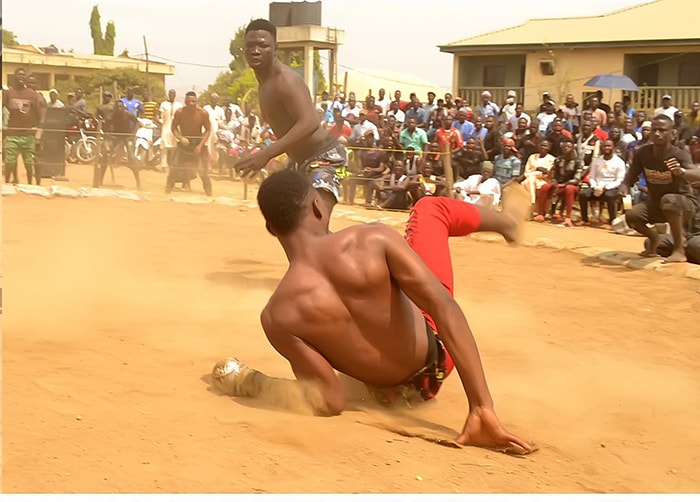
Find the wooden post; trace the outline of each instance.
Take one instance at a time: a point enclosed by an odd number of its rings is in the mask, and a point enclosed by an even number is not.
[[[151,90],[151,88],[149,76],[149,58],[146,39],[145,35],[144,34],[143,38],[146,62],[146,79],[147,89],[150,96]]]
[[[454,184],[454,175],[451,158],[450,143],[443,146],[442,156],[443,154],[443,163],[446,181],[448,186],[447,189],[447,197],[454,198],[454,194],[453,190]]]
[[[101,179],[101,172],[100,161],[103,154],[103,143],[104,139],[102,129],[102,122],[103,121],[99,120],[97,126],[98,133],[96,138],[97,146],[97,154],[95,157],[93,169],[93,182],[92,184],[93,188],[99,188]]]

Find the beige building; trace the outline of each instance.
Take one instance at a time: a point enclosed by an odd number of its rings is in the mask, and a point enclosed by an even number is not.
[[[440,51],[454,54],[453,73],[453,91],[473,104],[479,103],[482,90],[489,89],[498,104],[503,103],[508,89],[516,91],[526,110],[534,110],[541,101],[542,93],[547,90],[557,103],[562,103],[567,93],[572,93],[579,103],[595,89],[583,86],[589,78],[602,73],[625,74],[637,83],[641,91],[625,92],[631,96],[634,108],[652,110],[659,106],[663,95],[672,94],[676,107],[688,110],[692,102],[700,99],[700,0],[656,0],[651,2],[596,16],[554,19],[534,19],[517,26],[488,33],[440,46]],[[611,103],[621,100],[624,91],[603,89],[605,102]]]
[[[146,73],[146,61],[135,58],[77,54],[59,51],[54,47],[41,48],[31,45],[21,45],[10,47],[2,47],[2,69],[3,85],[8,85],[9,80],[17,68],[22,67],[35,75],[39,91],[47,91],[55,86],[57,82],[75,77],[89,76],[103,70],[122,68],[130,68]],[[165,76],[174,74],[174,66],[158,62],[150,61],[148,70],[154,81],[165,87]]]

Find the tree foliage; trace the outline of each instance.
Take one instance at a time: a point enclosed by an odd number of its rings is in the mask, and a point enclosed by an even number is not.
[[[2,47],[9,47],[19,45],[19,41],[17,39],[16,35],[11,31],[2,28]]]
[[[116,37],[116,29],[113,21],[109,21],[106,26],[105,36],[103,36],[102,30],[101,17],[99,11],[98,5],[94,5],[91,14],[89,23],[91,34],[93,41],[93,54],[100,55],[113,56]]]

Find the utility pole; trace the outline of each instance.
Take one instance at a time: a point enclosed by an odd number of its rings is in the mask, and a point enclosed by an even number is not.
[[[146,62],[146,79],[147,89],[150,96],[151,90],[149,74],[149,59],[147,45],[146,38],[144,34],[143,38],[145,54]]]

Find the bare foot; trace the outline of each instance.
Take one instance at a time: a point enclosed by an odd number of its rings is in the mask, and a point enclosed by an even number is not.
[[[540,223],[545,221],[545,217],[542,215],[538,214],[533,217],[534,221],[539,222],[541,222]]]
[[[531,207],[530,194],[520,183],[512,183],[503,188],[503,214],[509,216],[512,222],[507,231],[502,233],[507,242],[514,244],[520,244],[522,240],[522,233],[524,224],[529,218]]]
[[[687,262],[686,254],[682,251],[675,251],[663,261],[666,263],[682,263]]]
[[[655,251],[645,250],[639,253],[640,258],[641,257],[646,258],[650,258],[659,257],[659,256]]]
[[[571,227],[573,226],[571,218],[567,217],[564,220],[564,225],[567,227]]]

